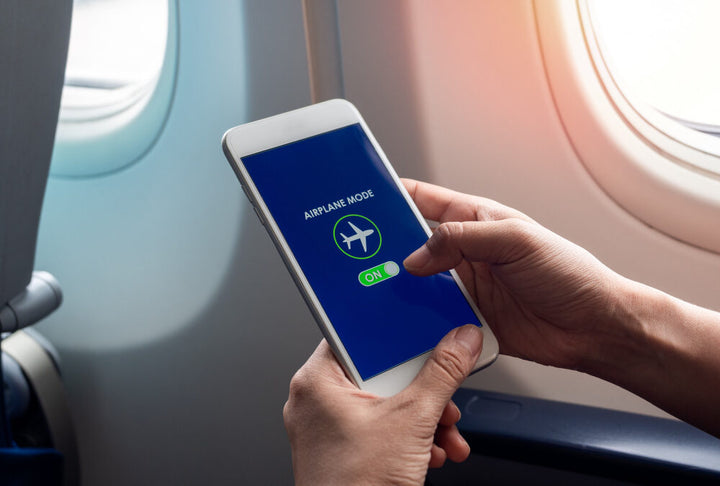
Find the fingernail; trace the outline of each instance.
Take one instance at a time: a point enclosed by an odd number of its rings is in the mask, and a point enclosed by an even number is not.
[[[471,453],[471,448],[470,446],[464,437],[461,437],[461,445],[468,451],[468,455],[470,451]]]
[[[462,413],[457,405],[453,402],[451,402],[456,410],[457,410],[458,422],[462,417]]]
[[[431,258],[431,254],[426,245],[423,245],[406,258],[403,263],[405,268],[408,270],[419,270],[427,265]]]
[[[468,349],[472,356],[479,355],[482,347],[482,333],[478,327],[474,325],[468,324],[458,329],[455,338],[459,343]]]

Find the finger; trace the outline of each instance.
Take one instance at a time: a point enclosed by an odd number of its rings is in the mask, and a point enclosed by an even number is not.
[[[439,424],[449,426],[456,424],[460,420],[461,416],[460,411],[453,401],[449,401],[443,410],[442,414],[439,421]]]
[[[402,179],[402,182],[418,208],[425,218],[438,222],[455,221],[486,221],[516,218],[532,221],[528,216],[514,209],[510,208],[490,199],[470,195],[435,185],[410,179]]]
[[[435,444],[433,444],[431,448],[431,455],[430,460],[428,466],[430,468],[439,468],[443,466],[446,460],[447,456],[445,452],[442,448]]]
[[[461,462],[467,459],[470,453],[470,447],[460,433],[458,429],[455,425],[450,426],[439,426],[435,438],[435,444],[444,450],[447,458],[454,462]]]
[[[494,264],[505,264],[516,261],[538,249],[540,239],[537,233],[542,229],[538,226],[513,218],[499,221],[485,222],[461,222],[444,223],[437,228],[425,244],[405,259],[404,266],[411,273],[422,276],[435,274],[456,267],[464,260],[483,262]]]
[[[477,326],[467,325],[452,330],[444,337],[433,351],[417,376],[409,386],[398,395],[398,399],[418,402],[423,409],[433,417],[436,424],[440,418],[444,409],[454,393],[473,368],[480,354],[482,347],[482,332]],[[417,401],[417,397],[424,397],[421,403]]]

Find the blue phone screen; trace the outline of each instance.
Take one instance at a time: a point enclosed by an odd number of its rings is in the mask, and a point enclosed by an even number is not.
[[[402,265],[404,259],[427,240],[426,234],[359,124],[355,124],[245,157],[243,162],[363,380],[396,366],[433,348],[449,330],[464,324],[482,325],[449,273],[417,278],[405,271]]]

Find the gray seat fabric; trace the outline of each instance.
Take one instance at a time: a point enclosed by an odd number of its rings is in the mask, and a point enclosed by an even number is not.
[[[1,0],[0,5],[0,307],[25,289],[31,278],[33,267],[38,225],[53,146],[65,70],[72,12],[72,0]]]

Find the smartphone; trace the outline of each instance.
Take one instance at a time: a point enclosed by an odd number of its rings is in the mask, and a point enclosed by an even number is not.
[[[440,339],[453,328],[469,323],[480,327],[484,334],[483,350],[476,364],[477,370],[495,361],[498,350],[497,341],[454,270],[428,277],[417,277],[407,272],[402,265],[404,259],[427,240],[431,231],[356,108],[346,100],[331,100],[232,128],[223,137],[223,149],[254,209],[278,250],[324,335],[347,374],[360,388],[382,396],[394,395],[410,383]]]

